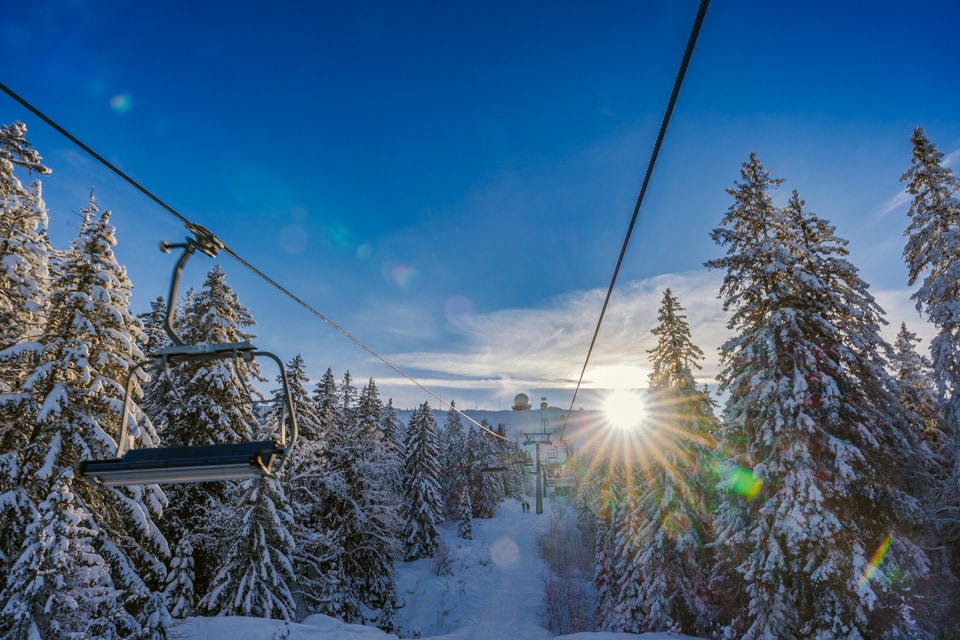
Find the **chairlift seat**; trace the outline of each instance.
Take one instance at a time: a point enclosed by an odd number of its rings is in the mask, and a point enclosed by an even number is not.
[[[104,460],[83,461],[79,470],[80,475],[96,483],[107,486],[187,482],[203,482],[257,478],[271,475],[275,456],[285,453],[286,449],[273,440],[263,440],[243,443],[132,449],[119,458]]]

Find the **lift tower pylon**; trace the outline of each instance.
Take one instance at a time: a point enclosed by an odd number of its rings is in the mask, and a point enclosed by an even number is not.
[[[550,440],[551,433],[546,431],[545,425],[541,432],[521,433],[525,438],[524,445],[534,444],[536,456],[536,514],[543,514],[543,494],[544,490],[541,466],[540,451],[540,445],[543,444],[549,445],[553,443]]]

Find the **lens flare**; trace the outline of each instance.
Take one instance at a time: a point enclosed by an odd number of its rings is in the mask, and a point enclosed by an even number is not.
[[[132,100],[130,95],[121,93],[123,94],[118,94],[109,99],[109,103],[112,110],[118,114],[125,114],[132,108]]]
[[[863,588],[872,578],[878,569],[889,549],[892,541],[892,535],[888,534],[875,551],[873,555],[865,567],[859,582],[858,588]]]
[[[309,242],[309,238],[305,229],[301,226],[297,224],[290,224],[282,227],[278,234],[278,241],[282,250],[287,253],[294,254],[300,253],[307,249]]]
[[[392,268],[391,273],[392,278],[395,284],[401,289],[408,292],[414,291],[421,280],[421,274],[416,268],[403,265],[399,265]]]
[[[496,541],[491,545],[490,554],[493,561],[497,566],[503,569],[507,568],[515,563],[519,557],[519,548],[515,542],[509,537],[503,536]]]
[[[444,304],[444,313],[448,322],[457,327],[463,327],[468,326],[473,323],[476,313],[475,307],[471,299],[461,295],[450,297]]]
[[[737,467],[732,474],[727,486],[730,491],[751,500],[757,496],[762,488],[763,483],[762,479],[755,477],[752,470],[741,467]]]

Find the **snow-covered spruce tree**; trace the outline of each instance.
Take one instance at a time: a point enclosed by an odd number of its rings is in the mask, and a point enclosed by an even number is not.
[[[21,169],[43,175],[51,172],[43,165],[41,157],[24,138],[26,126],[17,122],[12,125],[0,125],[0,293],[0,353],[35,334],[37,328],[43,326],[39,314],[44,309],[46,289],[48,282],[48,260],[51,250],[46,234],[47,226],[47,215],[41,192],[41,184],[39,179],[24,187],[14,170]],[[0,392],[6,391],[11,385],[10,375],[15,371],[9,359],[4,358],[4,373],[0,375]]]
[[[409,561],[431,556],[435,551],[439,537],[435,524],[441,521],[442,507],[439,491],[439,451],[437,426],[428,403],[424,402],[412,413],[406,433],[403,484],[403,514],[404,524],[402,540],[405,560]]]
[[[457,531],[458,537],[467,540],[472,540],[472,503],[471,505],[469,486],[463,485],[460,489],[458,505]]]
[[[960,504],[956,486],[949,477],[950,468],[943,454],[946,441],[942,427],[943,417],[929,360],[918,353],[916,346],[921,340],[902,323],[894,344],[894,355],[891,365],[900,389],[900,401],[906,411],[907,419],[920,441],[917,458],[904,475],[912,492],[920,498],[926,518],[914,533],[914,538],[926,548],[931,561],[931,577],[924,591],[925,606],[919,607],[917,618],[933,637],[948,637],[960,630],[960,615],[954,611],[953,603],[960,599],[960,584],[952,571],[953,550],[944,540],[957,539],[956,519],[952,517],[950,505]]]
[[[399,556],[400,508],[391,480],[394,462],[382,438],[379,422],[381,406],[375,384],[371,383],[363,391],[362,407],[346,405],[341,391],[351,388],[348,376],[338,391],[329,369],[317,387],[315,398],[320,427],[322,445],[316,452],[309,483],[314,511],[312,515],[315,532],[328,540],[327,557],[319,564],[318,591],[309,595],[318,611],[351,622],[374,622],[390,626],[395,605],[393,561]],[[346,408],[350,418],[343,416]]]
[[[228,545],[225,559],[219,567],[210,589],[198,604],[198,608],[209,615],[224,615],[293,620],[296,615],[296,606],[293,595],[294,579],[292,560],[294,540],[291,534],[292,516],[284,485],[276,478],[266,477],[245,481],[243,500],[239,510],[240,515],[239,526],[233,526],[234,538]]]
[[[916,445],[909,432],[894,382],[885,369],[890,349],[880,335],[882,312],[846,257],[846,241],[834,237],[834,227],[806,210],[795,191],[785,209],[773,206],[769,191],[777,185],[753,154],[741,169],[741,181],[728,191],[735,201],[711,237],[727,251],[724,257],[707,262],[707,267],[726,271],[720,293],[734,336],[722,345],[721,391],[728,394],[720,433],[723,449],[741,471],[728,485],[715,522],[718,558],[733,572],[719,576],[739,584],[747,603],[743,609],[729,611],[728,638],[911,638],[918,630],[911,615],[912,591],[926,575],[927,561],[908,535],[922,515],[917,500],[903,491],[902,473]]]
[[[287,483],[293,518],[291,530],[294,539],[293,566],[295,577],[295,600],[297,604],[297,620],[320,610],[319,597],[326,591],[322,565],[336,553],[329,533],[321,529],[316,490],[324,473],[324,466],[321,420],[315,410],[315,405],[307,390],[308,379],[304,359],[298,354],[287,365],[287,378],[300,432],[296,446],[291,452],[281,479]],[[323,379],[330,379],[331,392],[335,397],[335,382],[332,373],[329,369]]]
[[[710,522],[712,485],[716,482],[707,474],[712,465],[716,424],[708,394],[697,385],[693,372],[698,369],[704,353],[692,342],[688,322],[677,299],[668,288],[664,293],[658,315],[658,324],[651,332],[657,336],[657,345],[649,351],[651,366],[647,435],[648,453],[639,460],[635,469],[636,507],[623,521],[628,530],[614,532],[626,548],[620,556],[633,559],[632,566],[617,576],[636,582],[621,593],[633,600],[621,602],[620,606],[630,613],[622,618],[633,627],[623,629],[636,632],[665,630],[694,635],[707,635],[713,616],[708,605],[709,600],[707,544],[711,536]]]
[[[243,498],[238,508],[239,526],[234,526],[234,539],[217,571],[212,588],[199,603],[199,609],[211,615],[247,616],[291,621],[296,619],[297,609],[294,594],[296,589],[293,560],[295,546],[293,509],[289,498],[287,482],[282,478],[264,477],[243,482]],[[279,373],[272,403],[264,412],[264,419],[254,436],[256,440],[279,440],[282,429],[286,428],[287,409],[283,393],[283,378]]]
[[[105,488],[75,478],[80,461],[114,457],[120,428],[124,381],[132,363],[143,358],[135,343],[142,337],[140,324],[128,309],[132,285],[113,255],[115,238],[108,211],[99,216],[92,195],[77,236],[58,261],[50,285],[48,318],[34,341],[21,345],[35,363],[16,392],[4,398],[20,417],[21,428],[7,469],[16,471],[0,499],[5,505],[16,504],[22,515],[20,522],[5,522],[0,537],[19,552],[10,558],[11,569],[0,594],[0,638],[47,637],[97,637],[101,638],[162,637],[165,616],[154,595],[162,585],[167,544],[154,523],[164,506],[164,496],[156,486]],[[134,404],[128,431],[132,446],[155,446],[157,438],[150,423]],[[132,392],[139,398],[139,385],[134,383]]]
[[[34,364],[32,350],[20,350],[17,345],[31,339],[43,323],[41,313],[46,303],[49,284],[48,277],[48,260],[51,250],[46,235],[47,217],[39,180],[25,188],[15,172],[18,168],[44,175],[49,173],[40,156],[24,138],[26,127],[21,123],[0,126],[0,413],[0,492],[5,498],[0,506],[0,531],[6,531],[27,521],[21,507],[27,506],[16,499],[19,454],[17,448],[23,429],[19,403],[14,399],[25,374]],[[4,583],[13,555],[18,552],[15,539],[0,535],[0,586]]]
[[[625,579],[619,568],[618,544],[623,546],[619,534],[627,528],[622,524],[623,507],[628,491],[626,480],[627,475],[622,458],[603,451],[602,457],[592,462],[588,487],[579,486],[578,491],[592,490],[596,492],[594,496],[596,508],[596,545],[594,587],[596,595],[595,622],[598,628],[605,631],[618,631],[624,629],[617,618],[617,606]]]
[[[262,381],[258,363],[239,359],[189,361],[170,368],[177,397],[167,396],[168,406],[160,408],[163,417],[157,426],[164,446],[202,445],[246,442],[252,440],[259,422],[255,406],[249,401],[260,399],[255,383]],[[234,511],[244,493],[238,482],[172,484],[166,487],[170,503],[163,522],[168,539],[177,546],[183,536],[188,537],[194,552],[194,585],[196,602],[214,588],[213,579],[224,558],[224,552],[234,543],[236,532],[232,524],[241,518]],[[217,266],[209,271],[200,290],[188,293],[182,315],[178,315],[174,329],[186,344],[228,343],[250,341],[253,336],[246,329],[256,323],[228,284],[221,268]],[[166,376],[157,376],[157,384],[168,385],[172,382]]]
[[[402,459],[403,452],[404,432],[404,427],[397,414],[396,410],[393,405],[392,398],[390,398],[384,407],[381,422],[384,442],[394,453],[397,457]]]
[[[450,520],[457,518],[459,513],[459,506],[460,490],[468,481],[468,473],[466,436],[460,415],[455,406],[455,402],[451,401],[439,433],[440,457],[440,494],[443,507],[443,518]]]
[[[472,427],[468,430],[466,440],[466,453],[464,461],[467,472],[466,480],[470,488],[474,518],[490,519],[494,517],[496,508],[504,501],[504,484],[500,474],[485,472],[491,467],[499,466],[504,462],[500,459],[496,438],[491,432],[489,423],[484,418],[480,429]]]
[[[193,555],[194,551],[188,536],[182,536],[172,552],[164,590],[165,602],[170,615],[173,619],[180,619],[188,617],[193,614],[196,603],[196,594],[193,583],[195,575]]]
[[[945,439],[940,452],[945,462],[950,486],[945,487],[937,520],[946,545],[953,550],[952,566],[954,576],[960,577],[960,180],[944,162],[943,155],[918,126],[912,134],[912,165],[900,178],[907,183],[906,191],[912,198],[907,214],[909,223],[905,231],[904,257],[908,266],[909,285],[920,284],[913,296],[917,307],[939,331],[930,344],[933,373],[943,411],[943,428]]]
[[[350,430],[342,434],[345,439],[349,438],[354,449],[351,475],[359,517],[356,533],[351,536],[344,548],[349,559],[346,566],[358,589],[366,621],[375,623],[386,631],[393,631],[393,612],[397,605],[394,564],[401,554],[400,536],[402,531],[400,497],[396,490],[400,475],[399,458],[392,448],[384,439],[380,422],[383,414],[383,406],[375,381],[371,378],[358,394]]]

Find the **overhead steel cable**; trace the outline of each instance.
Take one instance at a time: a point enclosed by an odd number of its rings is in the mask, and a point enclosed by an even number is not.
[[[404,378],[438,401],[442,409],[451,409],[475,426],[497,438],[507,440],[509,439],[478,422],[450,403],[444,401],[441,396],[422,384],[414,378],[337,324],[288,289],[240,256],[217,238],[218,248],[309,312]],[[121,178],[180,221],[191,231],[204,228],[191,221],[123,171],[95,151],[0,81],[0,89],[104,166]],[[173,304],[174,300],[167,303]]]
[[[642,183],[607,292],[605,297],[577,384],[574,391],[569,410],[566,412],[560,432],[560,438],[562,438],[575,405],[602,323],[616,283],[631,236],[663,142],[699,33],[710,0],[701,0],[698,10],[661,124]]]

